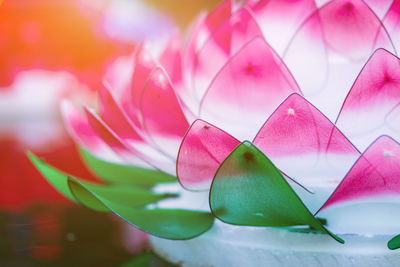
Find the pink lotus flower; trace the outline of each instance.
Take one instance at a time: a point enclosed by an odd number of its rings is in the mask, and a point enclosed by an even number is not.
[[[400,59],[395,55],[400,46],[400,1],[349,0],[315,1],[308,0],[292,1],[259,0],[236,5],[226,0],[209,14],[201,14],[194,24],[184,46],[179,36],[174,36],[159,54],[144,44],[138,48],[133,59],[132,76],[127,80],[121,71],[114,71],[106,78],[108,82],[101,92],[99,111],[86,108],[83,113],[65,101],[63,108],[64,117],[71,134],[80,146],[103,160],[116,162],[147,169],[154,169],[178,178],[184,188],[193,191],[209,191],[211,215],[226,223],[251,226],[289,226],[306,225],[330,235],[339,242],[344,241],[334,234],[385,234],[393,236],[400,232],[398,225],[398,204],[400,189],[400,136]],[[77,185],[90,192],[100,202],[123,218],[152,234],[166,238],[183,239],[194,237],[211,227],[212,220],[193,219],[191,223],[197,225],[196,231],[189,231],[184,218],[175,221],[178,232],[170,229],[165,232],[156,227],[172,227],[164,215],[150,217],[128,207],[75,179],[67,178],[63,188],[84,204],[91,205],[77,190]],[[319,217],[328,220],[329,231],[323,224]],[[199,203],[192,202],[189,206],[197,209]],[[146,211],[162,210],[147,206]],[[398,247],[393,240],[390,248]]]

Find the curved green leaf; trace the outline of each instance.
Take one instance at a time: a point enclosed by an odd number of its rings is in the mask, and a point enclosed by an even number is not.
[[[87,190],[103,196],[106,198],[111,199],[117,203],[124,205],[128,205],[132,207],[141,207],[151,203],[153,203],[168,197],[175,197],[178,195],[170,194],[157,194],[147,190],[130,185],[97,185],[89,183],[73,178],[73,182],[70,182],[67,174],[60,171],[50,166],[35,156],[30,152],[28,156],[50,184],[51,184],[65,196],[74,201],[78,201],[85,206],[91,209],[102,212],[109,212],[108,208],[104,207],[103,203],[96,198],[94,198],[92,194],[88,193]],[[82,190],[81,185],[83,185],[86,190]],[[74,185],[78,182],[79,186]]]
[[[173,209],[145,209],[140,207],[164,198],[177,196],[172,194],[156,194],[146,190],[129,185],[96,185],[81,181],[62,172],[48,165],[29,152],[29,156],[32,161],[50,183],[66,196],[72,200],[76,201],[92,209],[103,212],[107,212],[111,211],[129,223],[151,234],[162,238],[173,239],[189,239],[197,236],[208,230],[212,225],[214,221],[213,215],[209,212]]]
[[[396,235],[398,236],[393,237],[388,243],[387,245],[389,249],[394,250],[400,248],[400,235]]]
[[[67,178],[67,176],[63,173],[49,166],[40,159],[36,157],[33,153],[29,152],[27,154],[28,157],[35,166],[51,185],[63,195],[71,200],[76,202],[75,198],[69,189]]]
[[[220,166],[215,175],[210,192],[210,206],[215,216],[227,223],[238,225],[282,227],[292,226],[307,225],[314,229],[318,230],[331,236],[340,243],[345,243],[342,239],[333,234],[324,227],[310,212],[284,178],[280,172],[264,154],[250,142],[245,141],[236,148],[224,161]]]
[[[109,209],[129,223],[134,225],[144,231],[156,236],[169,239],[189,239],[197,236],[206,231],[212,226],[214,218],[211,214],[207,212],[176,209],[138,209],[131,205],[127,205],[110,198],[102,192],[91,190],[83,183],[73,177],[69,177],[68,183],[73,193],[78,199],[82,199],[85,203],[89,202],[90,203],[95,202],[94,198],[98,200],[103,206],[102,207]]]
[[[162,171],[132,166],[114,163],[105,161],[96,157],[81,147],[80,150],[81,154],[84,161],[93,172],[103,179],[108,182],[115,183],[126,183],[145,186],[150,186],[154,185],[158,183],[164,183],[177,182],[177,178]]]
[[[85,183],[73,177],[69,176],[68,179],[68,183],[70,190],[74,196],[79,202],[88,207],[94,209],[94,202],[98,202],[98,199],[93,197],[93,193],[97,196],[101,196],[100,203],[103,199],[111,200],[116,203],[133,207],[142,207],[148,204],[153,203],[166,198],[173,197],[177,197],[177,194],[156,194],[148,190],[132,186],[120,185],[110,185],[102,186]],[[93,203],[91,205],[85,203]],[[101,202],[100,206],[104,206]],[[106,207],[105,210],[110,211]],[[100,211],[104,208],[102,208],[98,211]]]

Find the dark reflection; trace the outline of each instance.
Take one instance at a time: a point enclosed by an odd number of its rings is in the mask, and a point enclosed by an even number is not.
[[[124,248],[121,241],[123,223],[110,215],[94,212],[79,206],[70,207],[60,210],[49,205],[38,205],[26,212],[15,214],[0,212],[0,232],[1,236],[0,243],[0,265],[21,266],[118,266],[131,260],[133,255]]]

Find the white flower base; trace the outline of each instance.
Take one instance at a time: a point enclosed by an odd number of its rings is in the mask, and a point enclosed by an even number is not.
[[[300,266],[304,267],[331,266],[400,266],[400,251],[392,251],[387,248],[387,243],[391,236],[383,235],[368,236],[358,235],[340,235],[347,243],[340,244],[327,235],[321,234],[291,232],[285,229],[235,226],[224,224],[216,219],[214,227],[204,234],[191,240],[177,241],[162,239],[155,237],[150,238],[152,244],[156,253],[168,261],[183,266],[211,266],[215,267],[236,266]]]

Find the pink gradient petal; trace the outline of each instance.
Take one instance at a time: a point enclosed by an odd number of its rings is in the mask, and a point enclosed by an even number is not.
[[[349,137],[360,150],[364,150],[376,137],[387,133],[395,138],[400,138],[400,132],[390,128],[394,123],[390,121],[396,117],[389,116],[389,113],[394,114],[394,109],[400,102],[400,59],[384,49],[378,49],[371,57],[355,81],[342,107],[335,124]]]
[[[142,140],[142,139],[135,130],[133,125],[124,112],[120,107],[111,93],[108,88],[104,87],[100,90],[101,113],[101,117],[104,122],[122,139],[128,139],[138,141]]]
[[[389,129],[393,132],[400,132],[400,103],[394,107],[387,115],[385,118],[385,123]]]
[[[385,28],[374,12],[363,1],[349,0],[333,0],[320,8],[306,20],[295,35],[284,56],[284,60],[302,90],[305,96],[331,119],[335,118],[339,112],[338,108],[343,101],[352,83],[362,67],[376,48],[384,48],[390,51],[394,51],[391,40]]]
[[[233,55],[245,44],[257,36],[262,36],[262,33],[257,23],[246,7],[233,14],[230,18],[220,25],[217,29],[198,52],[195,58],[195,62],[193,68],[193,87],[197,98],[201,99],[204,93],[217,73],[222,68],[232,55]]]
[[[378,196],[393,195],[400,195],[400,144],[388,136],[381,136],[363,153],[350,170],[345,177],[342,182],[324,205],[322,206],[321,211],[329,207],[337,204],[341,202],[350,201],[361,198],[377,198]]]
[[[105,122],[91,110],[85,107],[85,111],[88,122],[93,132],[97,134],[115,153],[132,164],[137,165],[142,165],[140,159],[130,151],[126,143],[117,136],[109,127],[109,126],[104,123]]]
[[[143,89],[140,102],[140,109],[142,117],[142,124],[147,134],[158,147],[167,154],[172,156],[175,160],[178,151],[179,145],[189,126],[185,116],[182,110],[181,105],[165,71],[159,67],[154,70],[147,81]]]
[[[161,169],[165,169],[163,166],[166,162],[170,164],[170,160],[166,159],[162,152],[151,146],[151,141],[147,135],[143,131],[136,128],[127,117],[124,111],[121,109],[109,90],[104,87],[100,94],[102,105],[102,110],[101,117],[105,124],[109,126],[114,133],[129,146],[131,150],[141,158],[151,163],[156,168]]]
[[[394,0],[383,21],[391,37],[395,47],[398,52],[400,49],[400,0]]]
[[[238,53],[231,57],[227,64],[223,67],[214,79],[201,102],[200,113],[201,118],[220,127],[241,140],[253,138],[265,120],[274,110],[289,94],[300,91],[295,81],[284,64],[279,57],[265,41],[262,37],[256,37],[245,45]]]
[[[281,104],[265,123],[255,138],[253,142],[260,150],[264,152],[281,171],[301,184],[313,190],[311,186],[324,185],[333,185],[338,184],[347,171],[360,154],[357,150],[335,126],[317,109],[298,94],[292,94]],[[315,192],[316,195],[322,195],[316,200],[311,199],[310,210],[316,210],[324,202],[332,191]]]
[[[240,142],[229,134],[214,126],[202,120],[196,120],[191,126],[184,138],[180,147],[177,159],[177,176],[183,187],[192,190],[205,190],[209,189],[215,173],[222,162],[233,150]]]
[[[380,19],[382,20],[389,10],[393,2],[393,0],[364,0],[364,1],[374,12],[379,18]]]
[[[134,69],[130,84],[123,93],[120,98],[120,104],[123,109],[137,128],[141,130],[142,126],[140,122],[139,123],[138,112],[140,103],[140,99],[145,83],[154,69],[157,67],[157,63],[153,58],[149,51],[146,50],[146,44],[141,44],[143,45],[139,46],[135,54],[134,63],[135,61]]]
[[[86,108],[85,110],[89,124],[91,128],[113,151],[127,162],[132,165],[150,168],[152,167],[172,174],[175,173],[173,161],[169,159],[147,144],[140,142],[129,142],[129,140],[123,140],[98,116],[92,111]]]
[[[343,233],[378,235],[391,235],[398,234],[400,230],[399,222],[400,218],[400,144],[389,136],[381,136],[372,143],[364,152],[354,164],[340,184],[318,212],[318,216],[327,219],[330,229]]]
[[[185,85],[182,75],[182,41],[180,35],[177,35],[172,38],[171,39],[161,55],[159,61],[162,67],[166,70],[179,98],[182,100],[182,108],[185,115],[192,123],[195,119],[195,112],[197,112],[198,101],[195,100],[193,96]]]
[[[212,11],[208,15],[202,14],[198,19],[196,24],[191,28],[193,28],[186,47],[184,56],[183,61],[186,68],[192,70],[194,63],[195,56],[198,51],[204,44],[215,30],[232,15],[232,0],[225,0],[220,4]]]
[[[171,38],[161,55],[159,61],[170,77],[171,81],[174,85],[182,82],[182,44],[181,35],[177,34]]]
[[[393,0],[363,0],[373,11],[379,18],[380,19],[382,20],[388,11],[390,7],[393,2]],[[332,0],[316,0],[317,6],[322,6],[327,3],[331,1]]]
[[[106,83],[109,87],[113,89],[113,94],[116,98],[118,100],[125,94],[130,90],[130,82],[134,68],[134,60],[135,52],[130,55],[122,56],[117,58],[109,63],[105,70],[103,81],[103,85]]]
[[[103,159],[112,161],[117,162],[123,162],[123,160],[112,151],[99,137],[92,129],[84,115],[75,107],[68,101],[64,100],[61,106],[61,112],[63,117],[64,123],[70,135],[79,146],[85,149],[94,155]]]
[[[386,37],[382,31],[382,26],[375,14],[362,1],[348,0],[334,0],[329,3],[318,11],[320,21],[324,34],[324,38],[327,48],[352,59],[365,58],[365,55],[369,55],[371,51],[383,42],[385,45],[388,40],[382,40]]]
[[[262,0],[260,1],[250,1],[247,5],[254,13],[266,39],[279,55],[282,55],[289,42],[298,28],[307,17],[316,10],[316,6],[314,0]]]
[[[226,19],[230,17],[232,10],[232,0],[225,0],[219,5],[211,12],[207,15],[205,22],[206,27],[208,28],[210,32],[212,32],[218,28]]]

